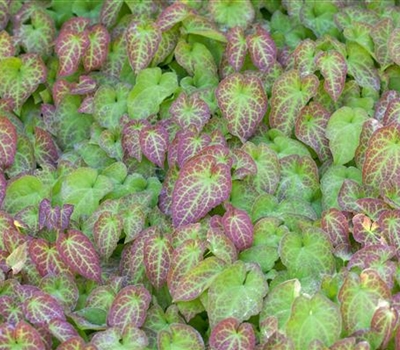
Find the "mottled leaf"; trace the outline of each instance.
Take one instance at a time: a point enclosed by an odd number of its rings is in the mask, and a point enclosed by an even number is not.
[[[45,344],[44,344],[40,334],[35,328],[28,323],[23,321],[19,321],[15,326],[5,323],[0,324],[0,342],[2,350],[6,350],[13,349],[17,346],[22,349],[27,350],[45,350]]]
[[[238,349],[244,349],[253,350],[255,347],[256,339],[252,325],[249,323],[244,323],[240,324],[236,318],[230,317],[218,323],[212,330],[209,341],[210,343],[211,350]]]
[[[247,51],[247,43],[243,29],[238,26],[230,29],[227,34],[228,41],[226,49],[226,53],[229,64],[233,67],[235,71],[240,71],[244,63]],[[259,51],[255,50],[255,54]]]
[[[237,209],[230,205],[228,205],[227,210],[222,219],[222,223],[226,234],[231,240],[239,251],[249,248],[253,242],[253,226],[250,218],[248,214],[243,210]]]
[[[47,323],[53,319],[66,320],[63,309],[57,300],[53,297],[46,293],[42,292],[35,292],[32,297],[24,301],[23,305],[24,313],[27,319],[32,323],[36,325],[40,325],[42,323]]]
[[[107,317],[107,322],[109,326],[123,328],[130,324],[138,328],[142,326],[145,320],[147,310],[151,300],[151,294],[142,286],[127,286],[118,293],[113,302]]]
[[[89,279],[99,282],[101,282],[101,270],[99,258],[90,240],[82,233],[76,230],[71,230],[66,234],[60,234],[56,243],[57,249],[64,263],[73,271]]]
[[[400,32],[400,28],[397,28],[392,31],[390,36],[388,45],[390,57],[395,63],[399,65],[400,63],[400,49],[399,44]]]
[[[107,30],[104,26],[100,24],[96,24],[88,30],[88,35],[89,43],[82,58],[84,67],[86,71],[97,70],[101,68],[105,61],[107,57],[109,48],[110,36]]]
[[[94,226],[93,231],[94,242],[99,252],[100,256],[106,259],[106,260],[110,258],[116,247],[120,237],[123,226],[123,221],[120,215],[115,215],[110,212],[105,212],[100,215]]]
[[[254,34],[247,36],[246,40],[249,53],[252,61],[255,66],[261,71],[265,72],[269,71],[276,60],[277,54],[277,49],[275,43],[269,33],[265,29],[258,25]]]
[[[140,130],[139,140],[141,149],[144,155],[152,162],[162,168],[164,167],[165,157],[168,145],[168,134],[165,128],[160,124],[155,125],[157,126],[147,126]]]
[[[157,26],[160,30],[164,32],[171,28],[176,24],[184,20],[192,11],[185,3],[176,2],[165,8],[162,12],[158,17],[156,22]]]
[[[275,82],[272,89],[271,108],[271,113],[269,117],[269,122],[272,127],[281,130],[287,135],[291,135],[297,118],[301,110],[314,95],[316,94],[319,83],[318,78],[312,74],[302,77],[301,78],[298,70],[290,70],[279,77]]]
[[[5,117],[0,117],[0,167],[3,171],[7,168],[13,164],[16,152],[17,146],[17,132],[15,126]]]
[[[223,115],[228,121],[228,128],[232,134],[239,137],[242,142],[246,141],[249,137],[253,135],[257,127],[260,123],[266,112],[267,106],[267,97],[259,79],[249,76],[245,76],[239,73],[235,73],[221,81],[216,91],[216,95],[218,103]]]

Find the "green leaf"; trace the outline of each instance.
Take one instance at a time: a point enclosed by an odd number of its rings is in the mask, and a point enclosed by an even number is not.
[[[253,6],[250,0],[237,1],[233,0],[214,0],[209,3],[209,8],[214,20],[221,25],[230,28],[237,26],[243,27],[247,27],[254,19],[255,13]]]
[[[61,192],[61,196],[64,204],[70,204],[74,205],[74,211],[71,218],[75,220],[83,215],[89,215],[93,213],[98,206],[101,199],[113,189],[112,181],[105,176],[99,175],[95,169],[89,168],[78,168],[69,174],[62,183]]]
[[[32,175],[25,175],[12,182],[7,186],[6,195],[4,201],[4,208],[10,213],[15,214],[21,210],[29,206],[38,206],[41,201],[47,196],[48,190],[40,180],[40,179]]]
[[[353,159],[355,155],[355,152],[359,144],[359,140],[364,122],[368,119],[367,113],[364,109],[358,108],[342,107],[332,114],[328,122],[326,132],[326,136],[329,140],[329,146],[332,153],[335,165],[342,165],[347,163]]]
[[[291,314],[286,326],[286,333],[294,342],[296,349],[305,349],[309,348],[310,344],[313,340],[319,340],[327,346],[332,345],[340,337],[341,331],[341,316],[339,306],[321,294],[318,293],[311,297],[303,295],[296,298],[293,305]]]
[[[194,350],[205,350],[204,342],[199,332],[190,326],[189,325],[181,324],[176,323],[169,326],[168,330],[163,330],[159,332],[158,339],[158,350],[168,350],[172,349],[177,350],[185,350],[189,349]]]
[[[136,80],[136,84],[129,94],[128,97],[127,104],[129,116],[133,119],[144,119],[153,114],[158,113],[160,105],[166,98],[175,92],[178,87],[177,76],[174,72],[168,72],[163,74],[161,68],[157,67],[155,68],[150,68],[142,70],[138,75]]]
[[[268,290],[268,286],[265,278],[259,266],[255,264],[247,264],[239,260],[232,265],[228,267],[221,273],[217,277],[210,286],[208,293],[208,300],[206,308],[208,313],[210,325],[212,328],[219,322],[228,317],[235,317],[241,322],[246,320],[260,312],[262,307],[262,301]]]

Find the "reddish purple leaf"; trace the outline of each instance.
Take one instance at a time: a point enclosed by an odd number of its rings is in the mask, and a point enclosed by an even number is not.
[[[181,226],[173,230],[172,234],[171,235],[171,239],[173,247],[176,248],[180,247],[186,240],[197,239],[203,240],[205,238],[204,235],[204,231],[200,223],[193,223],[195,224],[190,224]]]
[[[99,350],[93,345],[86,345],[84,341],[81,337],[73,337],[64,342],[57,347],[57,350]]]
[[[58,107],[61,102],[65,96],[69,94],[71,89],[71,84],[65,80],[64,79],[60,79],[56,81],[55,82],[52,88],[52,94],[55,106]],[[53,109],[53,107],[55,111],[55,107],[51,105],[45,104],[43,105],[42,106],[42,112],[44,115],[48,114],[53,111],[49,111],[48,109]]]
[[[42,340],[39,332],[32,326],[24,321],[20,321],[14,326],[3,322],[0,326],[0,342],[2,350],[13,349],[15,345],[19,346],[21,349],[28,350],[44,350],[46,349],[45,345]]]
[[[216,228],[212,227],[207,233],[208,248],[213,255],[222,260],[230,264],[237,260],[238,256],[238,252],[233,242],[227,237],[222,228]],[[215,218],[215,216],[212,217]]]
[[[209,342],[210,344],[211,350],[242,349],[251,350],[255,349],[256,339],[253,327],[250,323],[241,323],[235,318],[231,317],[225,319],[220,322],[212,329]]]
[[[112,27],[116,22],[117,21],[119,12],[125,1],[121,0],[105,0],[102,5],[100,16],[100,22],[105,26],[108,28]]]
[[[17,144],[17,132],[15,126],[5,117],[0,117],[0,169],[4,170],[9,167],[13,164],[16,152]]]
[[[7,31],[0,31],[0,59],[1,59],[14,56],[15,52],[15,48],[13,44],[12,38]]]
[[[104,26],[100,24],[96,24],[88,30],[88,35],[89,43],[85,52],[83,56],[83,65],[86,71],[97,70],[101,68],[107,58],[110,40],[110,36],[107,30]]]
[[[316,65],[325,79],[324,86],[325,91],[330,95],[332,99],[336,102],[339,98],[344,88],[346,79],[347,71],[347,67],[345,58],[342,54],[335,50],[323,52],[318,53],[315,59]]]
[[[389,45],[388,43],[389,52],[391,59],[398,65],[400,65],[400,28],[395,28],[392,32],[389,39]]]
[[[222,223],[226,234],[231,241],[235,244],[236,248],[240,251],[248,248],[252,246],[253,240],[253,227],[251,219],[247,213],[243,210],[235,208],[231,205],[227,205],[227,210],[222,219]]]
[[[258,25],[254,34],[248,36],[246,39],[247,44],[249,53],[253,63],[260,71],[266,72],[272,67],[276,60],[277,56],[277,49],[275,43],[268,32],[263,28]]]
[[[7,185],[7,181],[3,173],[1,171],[0,174],[0,207],[2,207],[3,201],[5,197]]]
[[[194,132],[193,129],[194,128],[183,131],[179,136],[179,142],[177,148],[177,161],[180,168],[182,168],[186,162],[196,155],[200,153],[204,149],[211,143],[211,137],[207,134],[198,134],[195,130]]]
[[[294,58],[295,66],[300,72],[300,75],[303,77],[308,75],[314,73],[316,69],[315,64],[315,51],[316,45],[314,41],[310,39],[306,39],[299,43],[299,44],[296,48],[293,53]]]
[[[1,1],[0,2],[0,30],[1,30],[5,29],[7,25],[11,14],[10,4],[10,0],[3,0]]]
[[[145,127],[150,127],[150,125],[147,121],[137,120],[133,120],[125,124],[123,129],[121,142],[125,154],[130,157],[134,158],[141,162],[142,158],[142,153],[140,145],[140,131]]]
[[[167,151],[169,138],[168,133],[162,125],[160,124],[154,126],[147,126],[141,129],[139,137],[140,142],[140,146],[143,153],[150,161],[162,168],[164,167],[165,156]]]
[[[332,157],[329,148],[329,141],[325,135],[326,129],[330,116],[330,114],[323,106],[316,102],[312,102],[303,108],[302,108],[296,120],[295,129],[295,134],[298,139],[307,145],[314,149],[322,163]]]
[[[243,150],[239,149],[234,149],[232,154],[233,160],[233,168],[235,169],[232,177],[233,181],[237,179],[242,180],[250,175],[255,175],[257,172],[257,165],[249,154]]]
[[[354,240],[364,245],[378,244],[382,243],[381,238],[381,233],[378,224],[372,221],[370,218],[363,214],[358,214],[353,217],[352,221],[353,225],[353,234]]]
[[[375,131],[381,128],[382,124],[377,120],[373,118],[369,118],[363,125],[363,128],[359,140],[359,145],[356,150],[355,157],[355,161],[358,168],[362,169],[364,164],[370,138],[371,138]]]
[[[222,163],[218,163],[217,159],[211,155],[199,155],[187,162],[181,170],[177,181],[174,188],[172,202],[172,211],[173,223],[175,227],[195,222],[207,214],[209,210],[219,205],[228,198],[231,190],[231,180],[230,167]]]
[[[279,129],[287,135],[291,135],[297,118],[301,110],[316,93],[319,85],[319,79],[313,74],[301,77],[298,70],[290,70],[279,77],[275,82],[272,89],[271,108],[271,112],[269,119],[271,127]]]
[[[382,200],[375,198],[361,198],[356,200],[357,211],[362,212],[375,221],[379,218],[380,214],[387,210],[391,209],[389,205]]]
[[[388,107],[391,101],[392,101],[399,98],[400,96],[399,92],[398,92],[394,90],[389,90],[385,92],[384,92],[378,101],[375,106],[375,109],[374,118],[381,122],[382,122],[386,113]]]
[[[71,18],[62,24],[61,31],[70,31],[80,33],[82,32],[89,27],[90,23],[91,22],[89,18],[79,17],[73,17]]]
[[[42,165],[46,165],[47,164],[55,167],[59,156],[58,151],[56,145],[51,136],[50,133],[43,129],[35,126],[35,142],[34,144],[35,158],[37,162]]]
[[[165,177],[161,191],[159,197],[159,201],[158,205],[160,209],[163,213],[167,215],[171,215],[172,211],[172,196],[176,181],[178,178],[179,172],[178,168],[174,166],[170,166]]]
[[[173,120],[183,129],[188,128],[193,125],[200,132],[209,119],[210,117],[210,110],[207,104],[196,94],[188,95],[183,92],[179,96],[172,104],[170,110],[171,115]]]
[[[56,299],[48,294],[43,292],[35,292],[33,296],[27,300],[24,301],[23,306],[25,316],[27,320],[35,325],[39,325],[43,323],[48,324],[51,320],[56,319],[67,321],[62,307]]]
[[[68,322],[60,319],[54,319],[50,320],[47,326],[49,332],[62,343],[72,338],[77,337],[78,337],[78,333],[76,329]]]
[[[99,282],[101,282],[101,270],[99,258],[92,243],[82,232],[75,230],[69,230],[67,234],[60,234],[56,243],[57,249],[64,263],[75,272],[89,279]]]
[[[154,234],[149,237],[145,240],[144,247],[144,263],[147,276],[152,284],[155,288],[159,289],[166,283],[169,269],[170,269],[171,259],[173,249],[168,238],[167,237],[163,237],[159,234]]]
[[[105,258],[107,260],[109,259],[116,248],[122,231],[123,225],[123,220],[120,215],[111,213],[106,211],[101,214],[98,219],[94,225],[93,229],[93,233],[94,241],[101,257]]]
[[[396,248],[398,257],[400,257],[400,210],[389,210],[382,213],[378,219],[377,224],[383,235],[388,240],[390,245]]]
[[[161,30],[153,23],[149,21],[140,21],[142,22],[133,21],[127,28],[125,34],[129,61],[132,68],[136,74],[140,71],[148,66],[156,52],[161,41]]]
[[[29,253],[39,272],[41,276],[45,276],[49,274],[59,274],[63,272],[68,272],[70,271],[67,265],[63,261],[59,253],[54,245],[44,240],[44,239],[39,238],[31,241],[29,247]]]
[[[176,2],[171,5],[165,8],[158,18],[156,22],[159,29],[164,32],[171,28],[176,24],[184,20],[187,16],[193,12],[186,4],[180,2]]]
[[[399,124],[400,122],[400,97],[398,97],[390,101],[386,109],[385,114],[383,118],[383,124],[386,125],[390,124],[394,122]]]
[[[369,33],[374,43],[374,52],[377,60],[382,67],[385,67],[391,64],[392,60],[390,56],[389,44],[389,40],[394,28],[392,18],[382,18],[377,24],[372,27]]]
[[[55,51],[59,59],[59,76],[68,76],[75,73],[84,54],[90,43],[88,32],[86,31],[79,32],[71,30],[62,29],[56,41],[55,47]]]
[[[332,208],[322,213],[321,226],[323,230],[329,234],[331,242],[334,247],[340,244],[349,244],[349,227],[348,222],[346,216],[342,212],[335,208]]]
[[[136,327],[140,328],[143,324],[145,320],[147,311],[149,307],[151,299],[150,293],[142,286],[127,286],[118,293],[113,302],[107,317],[107,325],[123,328],[129,324],[132,324]]]
[[[216,93],[216,97],[223,116],[227,119],[229,131],[235,136],[239,137],[242,142],[244,142],[253,135],[265,114],[267,109],[267,97],[261,82],[258,78],[250,76],[245,76],[239,73],[235,73],[222,80],[218,86]]]
[[[91,77],[87,75],[81,75],[79,78],[79,82],[77,83],[71,83],[70,86],[70,93],[73,94],[80,95],[84,95],[95,92],[97,88],[97,84],[96,80]]]
[[[243,28],[238,26],[230,29],[227,34],[228,44],[227,42],[226,52],[228,63],[233,67],[235,71],[240,71],[243,65],[246,56],[247,50],[247,44]],[[256,48],[253,44],[253,50]]]
[[[385,305],[378,307],[373,316],[371,322],[371,328],[376,335],[377,332],[382,339],[380,346],[381,349],[385,349],[388,348],[389,342],[391,339],[398,323],[399,314],[397,310],[388,303],[383,304]]]

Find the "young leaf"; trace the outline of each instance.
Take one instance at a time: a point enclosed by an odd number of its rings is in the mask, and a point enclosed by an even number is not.
[[[249,323],[244,323],[240,324],[237,319],[232,317],[221,321],[213,328],[209,339],[211,350],[238,349],[244,349],[253,350],[255,347],[256,339],[254,331],[252,325]]]
[[[227,119],[229,132],[234,135],[239,137],[242,142],[244,142],[253,135],[256,129],[260,123],[266,112],[267,106],[267,97],[265,93],[260,80],[254,77],[249,76],[245,76],[239,73],[235,73],[221,81],[216,91],[216,97],[223,116]]]
[[[400,142],[400,125],[396,124],[392,124],[381,128],[373,134],[369,142],[363,169],[363,182],[377,189],[378,189],[383,181],[391,181],[399,171],[400,163],[400,152],[397,146],[398,142]]]
[[[17,57],[8,57],[0,61],[0,93],[1,97],[6,99],[9,98],[13,100],[16,109],[21,108],[24,103],[40,84],[45,82],[47,73],[47,69],[42,59],[37,54],[24,54]]]
[[[340,336],[342,329],[342,321],[339,306],[318,292],[312,297],[300,296],[294,301],[292,309],[291,315],[286,325],[286,329],[287,335],[293,339],[296,347],[300,349],[305,348],[309,348],[311,342],[317,339],[327,346],[332,345]]]
[[[322,213],[321,225],[322,229],[327,233],[328,233],[333,246],[336,246],[343,243],[349,244],[349,227],[348,222],[346,217],[342,212],[335,208],[332,208]]]
[[[388,300],[390,297],[390,292],[387,286],[380,278],[377,272],[370,270],[364,270],[359,276],[354,273],[350,273],[346,278],[340,290],[338,297],[341,304],[341,311],[343,319],[343,325],[345,330],[350,334],[358,330],[369,328],[375,310],[378,305],[379,300],[384,299]]]
[[[78,32],[64,29],[62,30],[57,38],[55,46],[55,51],[59,59],[59,69],[58,74],[60,77],[64,76],[68,76],[76,72],[79,66],[81,59],[84,55],[86,50],[90,43],[89,37],[87,31]]]
[[[164,32],[168,30],[178,23],[185,19],[192,11],[185,3],[175,2],[169,6],[164,9],[157,19],[156,24],[159,29]]]
[[[146,349],[149,344],[148,338],[145,332],[141,330],[132,324],[128,324],[122,329],[115,327],[111,327],[106,330],[101,332],[97,332],[92,338],[91,343],[95,346],[97,350],[102,350],[117,349],[121,347],[121,343],[123,347],[138,350],[142,350]]]
[[[17,132],[15,126],[5,117],[0,116],[0,169],[4,170],[10,167],[13,163],[16,152],[17,146]]]
[[[42,165],[46,165],[46,164],[50,165],[55,166],[59,156],[57,147],[49,132],[41,128],[37,127],[35,129],[35,137],[34,148],[35,158],[37,162]]]
[[[332,114],[327,125],[326,136],[329,140],[329,145],[333,156],[334,164],[339,165],[346,164],[354,158],[356,150],[359,144],[359,140],[362,129],[363,123],[368,119],[368,115],[364,109],[358,108],[342,107]],[[346,147],[342,147],[345,143]]]
[[[331,157],[331,153],[329,149],[329,141],[325,135],[327,125],[331,114],[320,104],[316,102],[312,102],[303,108],[302,108],[296,120],[295,129],[295,136],[301,141],[312,148],[318,155],[318,157],[322,162],[327,160]]]
[[[230,29],[227,34],[228,41],[226,49],[226,53],[229,64],[234,68],[234,70],[238,72],[243,66],[247,51],[247,44],[244,32],[241,27],[237,26]]]
[[[145,320],[147,310],[151,300],[151,294],[142,286],[127,286],[118,293],[113,302],[107,317],[107,324],[112,327],[117,327],[122,329],[127,326],[130,325],[140,328]]]
[[[120,215],[115,215],[109,212],[103,212],[100,216],[96,222],[93,229],[93,233],[94,241],[97,247],[101,257],[105,258],[107,260],[109,259],[117,246],[121,233],[123,226],[123,221]]]
[[[109,48],[110,36],[107,30],[104,26],[100,24],[96,24],[88,30],[88,35],[89,43],[82,57],[84,69],[87,71],[97,70],[101,68],[105,61],[107,57]]]
[[[141,149],[144,155],[152,162],[162,168],[164,167],[165,157],[168,145],[168,133],[164,127],[160,124],[154,126],[146,126],[140,130],[139,140]]]
[[[389,18],[385,18],[380,20],[377,24],[373,26],[370,32],[370,35],[374,43],[374,51],[376,58],[380,65],[384,67],[390,65],[392,61],[391,55],[389,47],[389,42],[391,35],[394,30],[393,21]]]
[[[207,104],[196,94],[188,95],[183,92],[179,96],[172,104],[170,110],[173,119],[182,129],[186,129],[193,125],[199,133],[210,118],[210,110]]]
[[[159,289],[166,283],[169,269],[170,269],[171,259],[173,249],[167,237],[163,237],[159,234],[156,234],[149,237],[145,240],[144,247],[144,263],[147,276],[152,284],[155,288]]]
[[[122,0],[105,0],[102,5],[100,16],[100,23],[109,28],[113,26],[117,20],[119,12],[120,12],[122,5],[123,7],[124,1]]]
[[[400,63],[400,50],[399,43],[400,33],[400,29],[396,27],[392,32],[389,39],[389,45],[388,43],[389,53],[391,58],[398,66]]]
[[[181,170],[177,181],[174,188],[172,200],[172,213],[173,223],[175,227],[195,222],[207,214],[208,211],[220,204],[228,198],[231,188],[231,180],[230,167],[217,161],[212,155],[200,155],[187,162]]]
[[[60,234],[56,243],[57,249],[64,263],[73,271],[91,280],[101,282],[101,270],[99,258],[92,243],[84,234],[76,230],[69,230],[67,234]]]
[[[339,98],[344,88],[346,79],[347,71],[347,67],[345,59],[337,50],[331,50],[333,51],[320,52],[315,58],[316,65],[325,79],[324,86],[325,91],[330,95],[332,99],[336,102]]]
[[[161,41],[161,30],[152,22],[143,20],[145,21],[133,21],[127,28],[125,32],[129,62],[132,68],[136,74],[140,71],[148,66],[156,52]]]
[[[157,345],[159,350],[167,350],[172,348],[178,350],[183,350],[187,349],[196,350],[205,350],[204,342],[199,332],[190,326],[183,324],[176,323],[170,325],[168,329],[160,331],[158,337],[157,341]]]
[[[47,327],[50,333],[62,343],[63,343],[72,338],[77,337],[79,336],[77,330],[68,322],[63,320],[57,319],[53,319],[48,323]]]
[[[182,168],[184,164],[194,156],[199,153],[204,149],[211,143],[211,137],[207,134],[199,134],[192,128],[188,130],[186,130],[179,134],[179,140],[177,150],[177,162],[179,167]]]
[[[254,264],[246,264],[239,260],[232,265],[228,267],[218,275],[211,285],[208,292],[208,302],[206,307],[209,317],[210,326],[213,327],[221,321],[229,317],[235,317],[240,322],[248,319],[252,316],[257,314],[261,311],[263,298],[267,294],[268,286],[264,276],[258,265]]]
[[[248,214],[243,210],[237,209],[230,205],[228,205],[227,210],[222,219],[222,223],[224,228],[225,233],[235,245],[239,251],[249,248],[253,242],[253,226],[250,218]]]
[[[46,293],[42,292],[35,292],[32,297],[24,301],[23,305],[24,313],[28,321],[35,325],[39,325],[42,323],[47,323],[53,319],[66,320],[63,309],[57,300],[53,297]]]
[[[226,264],[225,262],[215,257],[211,257],[201,261],[194,267],[182,276],[179,280],[177,287],[172,294],[174,301],[190,301],[195,299],[201,295],[211,284],[224,268]]]
[[[300,75],[299,71],[295,70],[290,70],[279,77],[275,82],[272,89],[271,108],[271,113],[269,117],[269,122],[272,127],[281,130],[284,134],[289,135],[292,133],[295,123],[300,111],[317,92],[319,81],[317,77],[312,74],[302,77]]]
[[[257,26],[254,34],[250,35],[246,38],[246,42],[251,59],[253,63],[260,71],[265,72],[269,71],[276,60],[277,56],[277,49],[275,43],[268,32],[263,28],[261,26]]]
[[[15,349],[15,345],[24,350],[44,350],[46,347],[42,340],[39,332],[32,326],[28,323],[23,321],[19,321],[16,325],[12,326],[12,325],[5,323],[0,324],[0,343],[5,350],[11,349]]]

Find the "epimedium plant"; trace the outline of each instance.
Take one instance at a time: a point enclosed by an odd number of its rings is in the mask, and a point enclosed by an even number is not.
[[[211,350],[396,349],[400,347],[400,8],[397,0],[380,1],[220,0],[199,1],[107,0],[45,1],[0,0],[0,350],[40,350],[45,349],[72,350],[139,349]]]

